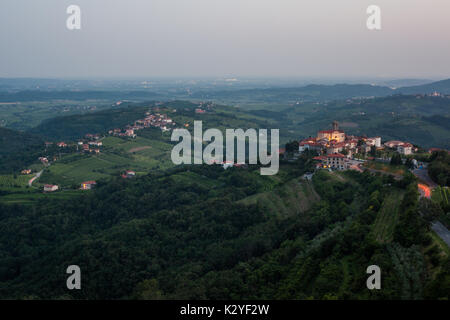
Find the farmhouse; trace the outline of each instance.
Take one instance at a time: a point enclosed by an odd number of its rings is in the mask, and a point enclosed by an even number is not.
[[[32,172],[31,169],[25,169],[21,171],[21,174],[26,175],[32,174],[30,173]]]
[[[365,142],[366,144],[366,145],[370,146],[374,146],[378,148],[381,147],[381,137],[377,136],[378,137],[368,138],[367,138]]]
[[[321,151],[323,147],[324,146],[320,143],[318,143],[316,138],[307,138],[309,139],[302,140],[299,144],[299,152],[302,152],[306,150],[319,151]]]
[[[409,143],[403,143],[403,144],[398,146],[397,148],[397,152],[404,155],[408,155],[412,154],[412,149],[413,145]]]
[[[44,187],[44,192],[53,192],[59,189],[58,185],[45,184]]]
[[[122,178],[132,178],[136,176],[136,173],[134,171],[128,170],[124,173],[126,174],[122,174]]]
[[[48,159],[45,157],[40,157],[38,158],[40,162],[41,160],[41,163],[45,164],[44,165],[48,164]]]
[[[96,185],[96,181],[87,181],[82,183],[81,184],[81,189],[84,190],[90,190]]]
[[[389,141],[384,144],[386,146],[390,148],[396,149],[397,152],[401,154],[406,155],[412,154],[412,151],[413,145],[407,142],[392,140],[394,141]]]

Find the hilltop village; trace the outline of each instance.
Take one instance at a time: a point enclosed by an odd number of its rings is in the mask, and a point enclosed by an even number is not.
[[[351,169],[355,169],[359,170],[358,163],[354,161],[360,159],[357,155],[374,155],[365,158],[373,161],[375,155],[380,151],[396,152],[404,156],[411,155],[419,149],[408,142],[393,140],[382,143],[382,138],[379,136],[371,137],[348,135],[341,129],[340,131],[338,121],[332,122],[332,129],[318,131],[317,136],[304,139],[299,142],[299,153],[304,152],[307,150],[317,152],[318,156],[314,157],[314,160],[318,161],[317,168],[327,168],[340,170]],[[418,163],[414,162],[415,166]]]

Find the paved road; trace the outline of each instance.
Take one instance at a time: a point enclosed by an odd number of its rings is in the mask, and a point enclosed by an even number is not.
[[[43,170],[42,170],[36,174],[36,176],[29,180],[28,184],[31,188],[33,182],[40,177],[43,172]]]
[[[437,221],[433,223],[432,224],[432,228],[449,247],[450,247],[450,232],[441,222]]]
[[[419,182],[418,187],[420,194],[420,196],[423,197],[430,199],[431,197],[431,188],[424,184],[420,184]]]
[[[437,184],[430,178],[428,174],[428,170],[426,168],[424,169],[417,169],[413,170],[413,174],[424,182],[430,187],[433,189],[433,188],[437,187]]]

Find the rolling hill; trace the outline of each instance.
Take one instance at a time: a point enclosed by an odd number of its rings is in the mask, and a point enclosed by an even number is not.
[[[403,87],[396,90],[397,92],[405,94],[428,94],[432,93],[436,91],[443,94],[450,94],[450,79],[446,79],[446,80],[439,81],[427,84],[416,86]]]
[[[117,127],[123,127],[134,122],[135,120],[143,118],[145,114],[149,109],[149,104],[144,105],[134,105],[129,107],[115,108],[87,114],[75,115],[52,118],[44,121],[39,125],[29,130],[30,133],[40,135],[52,141],[76,139],[83,137],[86,133],[103,133]]]
[[[450,94],[450,79],[449,79],[422,85],[402,87],[395,89],[386,86],[382,86],[366,84],[349,84],[321,85],[313,84],[302,87],[253,89],[240,90],[197,92],[192,95],[191,98],[204,99],[216,99],[226,101],[247,101],[274,102],[300,101],[309,102],[320,102],[334,100],[343,100],[351,98],[370,97],[382,97],[397,94],[428,94],[436,91],[445,94]]]
[[[0,127],[0,172],[5,173],[15,172],[23,168],[37,159],[44,147],[44,142],[41,137],[34,135],[22,132]]]

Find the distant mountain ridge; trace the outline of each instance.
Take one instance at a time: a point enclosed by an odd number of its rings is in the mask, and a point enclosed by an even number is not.
[[[312,84],[301,87],[283,88],[251,89],[231,91],[201,92],[195,93],[190,97],[204,99],[228,99],[232,100],[239,99],[253,99],[257,101],[264,101],[268,102],[281,100],[288,101],[297,100],[314,102],[336,100],[363,97],[382,97],[397,94],[429,94],[435,91],[444,94],[450,94],[450,79],[449,79],[421,85],[402,87],[395,89],[385,86],[365,84],[344,84],[326,85]]]
[[[220,89],[204,91],[192,89],[190,93],[183,91],[172,91],[154,92],[138,89],[125,90],[121,89],[113,90],[104,90],[100,89],[90,90],[25,90],[12,92],[0,91],[0,102],[46,101],[51,100],[78,100],[97,99],[114,101],[119,100],[127,100],[142,101],[160,99],[200,99],[204,100],[213,99],[229,100],[229,101],[246,99],[257,102],[262,101],[267,102],[294,101],[317,102],[354,98],[375,97],[381,97],[396,94],[429,94],[435,91],[445,94],[450,94],[450,79],[418,85],[394,88],[386,85],[360,84],[348,84],[344,83],[331,85],[321,84],[313,84],[297,87],[280,87],[226,90]],[[398,84],[403,83],[400,79]]]
[[[438,92],[442,94],[450,94],[450,79],[445,79],[447,80],[443,80],[427,84],[416,86],[402,87],[395,90],[401,93],[406,94],[429,94],[434,92]]]

